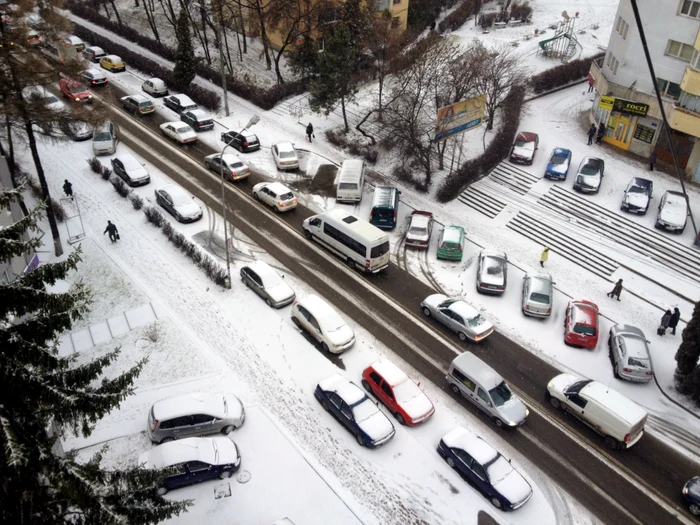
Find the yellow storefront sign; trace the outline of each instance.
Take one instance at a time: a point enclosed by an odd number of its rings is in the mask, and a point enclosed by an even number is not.
[[[599,104],[599,108],[604,110],[611,111],[612,111],[615,100],[615,97],[603,96],[601,96]]]

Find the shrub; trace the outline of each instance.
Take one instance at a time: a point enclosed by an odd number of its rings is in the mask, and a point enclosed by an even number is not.
[[[479,25],[484,29],[492,27],[499,17],[499,13],[486,13],[479,16]]]
[[[164,222],[166,223],[162,226],[162,230],[168,240],[170,241],[172,236],[173,235],[175,231],[171,223],[169,222]]]
[[[107,181],[111,178],[112,170],[108,167],[103,165],[102,164],[100,173],[103,180]]]
[[[65,211],[61,204],[56,199],[51,199],[51,206],[55,219],[59,222],[64,222],[65,218]]]
[[[362,156],[368,163],[375,164],[378,158],[378,151],[377,149],[352,139],[345,133],[343,129],[330,129],[325,131],[325,136],[330,143],[340,148],[346,150],[351,156]]]
[[[174,231],[172,235],[169,238],[170,242],[171,242],[178,248],[182,248],[186,240],[185,236],[181,233],[176,231]]]
[[[542,72],[532,77],[531,82],[531,89],[537,94],[549,91],[556,88],[561,87],[586,78],[590,70],[592,61],[604,56],[605,54],[601,53],[596,56],[572,61]]]
[[[124,182],[121,178],[114,176],[109,179],[109,181],[120,196],[127,198],[132,191]]]
[[[148,221],[155,226],[159,228],[163,227],[164,223],[166,223],[165,219],[159,210],[151,206],[144,207],[144,213]]]
[[[144,204],[144,200],[137,194],[133,192],[131,192],[128,197],[133,206],[135,210],[140,210],[143,208]]]
[[[102,166],[101,161],[94,156],[86,160],[88,163],[92,172],[99,174],[101,172]]]
[[[532,15],[533,9],[526,0],[522,5],[517,0],[511,5],[510,14],[510,18],[514,20],[518,20],[524,22],[530,20]]]

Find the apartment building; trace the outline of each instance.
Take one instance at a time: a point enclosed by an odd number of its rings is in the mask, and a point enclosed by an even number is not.
[[[647,158],[656,150],[658,160],[672,162],[671,144],[663,128],[660,110],[632,10],[630,0],[620,0],[605,57],[593,63],[590,72],[595,81],[596,95],[591,112],[591,120],[597,123],[604,122],[608,128],[604,142]],[[637,0],[645,34],[657,78],[655,80],[662,96],[663,106],[672,131],[673,146],[688,179],[700,182],[700,0]]]

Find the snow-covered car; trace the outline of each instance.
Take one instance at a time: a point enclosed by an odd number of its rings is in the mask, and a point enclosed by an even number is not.
[[[527,273],[523,279],[522,302],[522,310],[524,314],[528,316],[544,318],[550,316],[553,308],[553,295],[554,291],[553,287],[554,283],[551,274],[540,272],[538,273]]]
[[[653,189],[653,181],[638,177],[633,177],[630,181],[625,191],[621,205],[622,210],[643,215],[647,212],[651,201]]]
[[[503,252],[492,250],[482,250],[479,256],[477,274],[476,287],[478,292],[483,294],[498,295],[502,295],[505,291],[507,280],[508,260],[507,255]]]
[[[82,39],[77,36],[73,35],[69,35],[65,41],[74,47],[77,52],[83,52],[86,48],[86,46]]]
[[[405,246],[421,249],[428,249],[433,226],[433,215],[431,212],[416,210],[411,213],[405,239]]]
[[[318,383],[314,394],[325,410],[329,412],[353,434],[359,445],[374,448],[383,445],[395,435],[395,428],[391,422],[359,387],[339,374],[335,374]]]
[[[180,120],[190,125],[197,132],[210,130],[214,128],[213,116],[204,110],[197,109],[184,111],[180,115]]]
[[[473,435],[462,427],[457,427],[445,435],[440,441],[437,450],[451,468],[455,469],[460,475],[479,490],[496,508],[506,511],[513,511],[523,506],[531,497],[533,492],[529,483],[512,465],[510,461],[503,456],[494,448],[481,438]]]
[[[102,87],[108,85],[108,79],[106,75],[99,70],[95,69],[87,69],[80,73],[81,76],[86,82],[90,87]]]
[[[125,110],[140,116],[149,115],[155,113],[156,107],[152,100],[146,96],[141,94],[135,94],[122,97],[120,100],[122,105]]]
[[[146,169],[134,156],[129,153],[123,153],[111,160],[112,168],[114,173],[125,181],[131,187],[141,186],[150,183],[150,175]]]
[[[23,94],[24,99],[32,104],[40,104],[55,112],[60,113],[67,111],[66,105],[53,94],[47,90],[42,86],[31,86],[23,89],[22,96]]]
[[[278,169],[282,170],[299,169],[299,161],[298,156],[293,144],[290,142],[281,142],[271,146],[271,152]]]
[[[689,511],[696,516],[700,516],[700,476],[695,476],[688,481],[684,486],[682,490],[682,495],[689,506]]]
[[[216,437],[210,438],[192,437],[163,444],[144,453],[139,456],[139,467],[146,469],[156,469],[175,468],[175,473],[169,475],[162,480],[162,484],[158,488],[158,494],[163,495],[171,490],[186,486],[200,483],[208,480],[229,478],[240,468],[241,458],[236,444],[227,437]]]
[[[261,182],[253,186],[252,194],[254,198],[272,207],[277,212],[289,211],[297,207],[297,199],[290,188],[279,182]]]
[[[430,418],[435,412],[434,405],[427,396],[412,379],[392,362],[385,358],[373,363],[362,372],[362,384],[364,388],[375,396],[394,416],[403,425],[414,426],[423,422]]]
[[[604,173],[605,165],[602,159],[594,157],[585,157],[580,164],[574,180],[573,189],[585,193],[599,193]]]
[[[99,65],[103,68],[111,72],[122,72],[126,70],[125,64],[120,56],[114,55],[106,55],[100,59]]]
[[[679,233],[683,233],[686,225],[689,212],[687,202],[683,193],[669,190],[664,193],[659,204],[657,217],[655,225],[656,229],[663,229]]]
[[[193,144],[198,142],[198,137],[196,133],[188,124],[177,121],[167,122],[160,124],[160,128],[166,136],[182,145]]]
[[[180,187],[172,184],[159,189],[155,190],[155,195],[157,203],[177,219],[178,221],[183,223],[194,222],[202,218],[203,212],[200,206],[195,202],[193,197]]]
[[[565,318],[565,344],[579,346],[591,349],[595,349],[597,345],[599,334],[599,318],[598,320],[599,308],[595,303],[585,300],[571,300],[567,307]]]
[[[93,134],[93,129],[87,122],[77,121],[63,121],[59,123],[59,125],[64,134],[69,137],[74,141],[83,141],[92,138]]]
[[[77,81],[65,78],[62,78],[59,82],[59,88],[64,97],[76,102],[91,103],[93,99],[92,95],[83,84]]]
[[[509,160],[514,163],[518,163],[530,165],[533,163],[534,158],[539,142],[539,138],[536,133],[528,132],[520,132],[516,138],[515,142],[512,147]]]
[[[84,49],[82,53],[85,59],[92,63],[98,64],[100,61],[106,54],[102,47],[94,46],[89,46]]]
[[[296,326],[308,333],[315,340],[321,344],[323,350],[334,354],[339,354],[351,348],[355,342],[355,336],[352,329],[328,303],[316,295],[311,294],[293,304],[291,313],[291,317]]]
[[[462,342],[469,340],[476,342],[481,341],[493,333],[494,329],[493,325],[486,319],[472,306],[457,298],[451,298],[442,294],[433,294],[424,299],[420,306],[425,317],[432,317],[449,328],[456,333]]]
[[[543,177],[554,180],[566,180],[570,166],[572,156],[572,152],[568,149],[556,147],[553,150],[551,154]]]
[[[268,306],[275,308],[281,308],[293,302],[296,298],[295,293],[291,287],[286,283],[276,270],[265,262],[256,260],[242,267],[240,271],[241,279],[245,285],[265,300]]]
[[[234,154],[226,153],[222,157],[220,153],[205,156],[204,163],[206,168],[220,175],[222,170],[225,178],[230,181],[233,182],[247,178],[251,173],[250,168],[239,158]]]
[[[153,77],[146,80],[142,83],[141,88],[143,91],[154,97],[168,96],[169,91],[166,84],[162,79]]]
[[[93,130],[92,143],[93,154],[96,156],[103,155],[110,155],[115,153],[119,139],[119,133],[117,125],[113,121],[108,121],[98,126]]]
[[[189,96],[182,94],[167,96],[163,100],[165,106],[179,113],[186,111],[197,109],[197,105]]]
[[[644,334],[640,329],[630,325],[616,324],[611,327],[609,335],[608,343],[614,376],[619,379],[623,379],[633,382],[639,382],[643,383],[650,382],[653,378],[653,374],[648,343]]]

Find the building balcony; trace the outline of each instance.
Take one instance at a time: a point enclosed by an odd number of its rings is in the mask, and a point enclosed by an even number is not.
[[[700,114],[682,107],[679,105],[675,105],[672,111],[668,116],[670,128],[682,132],[695,137],[700,137]]]
[[[686,66],[684,74],[681,81],[680,86],[683,91],[684,92],[694,96],[700,96],[700,71],[698,71],[689,66]]]

